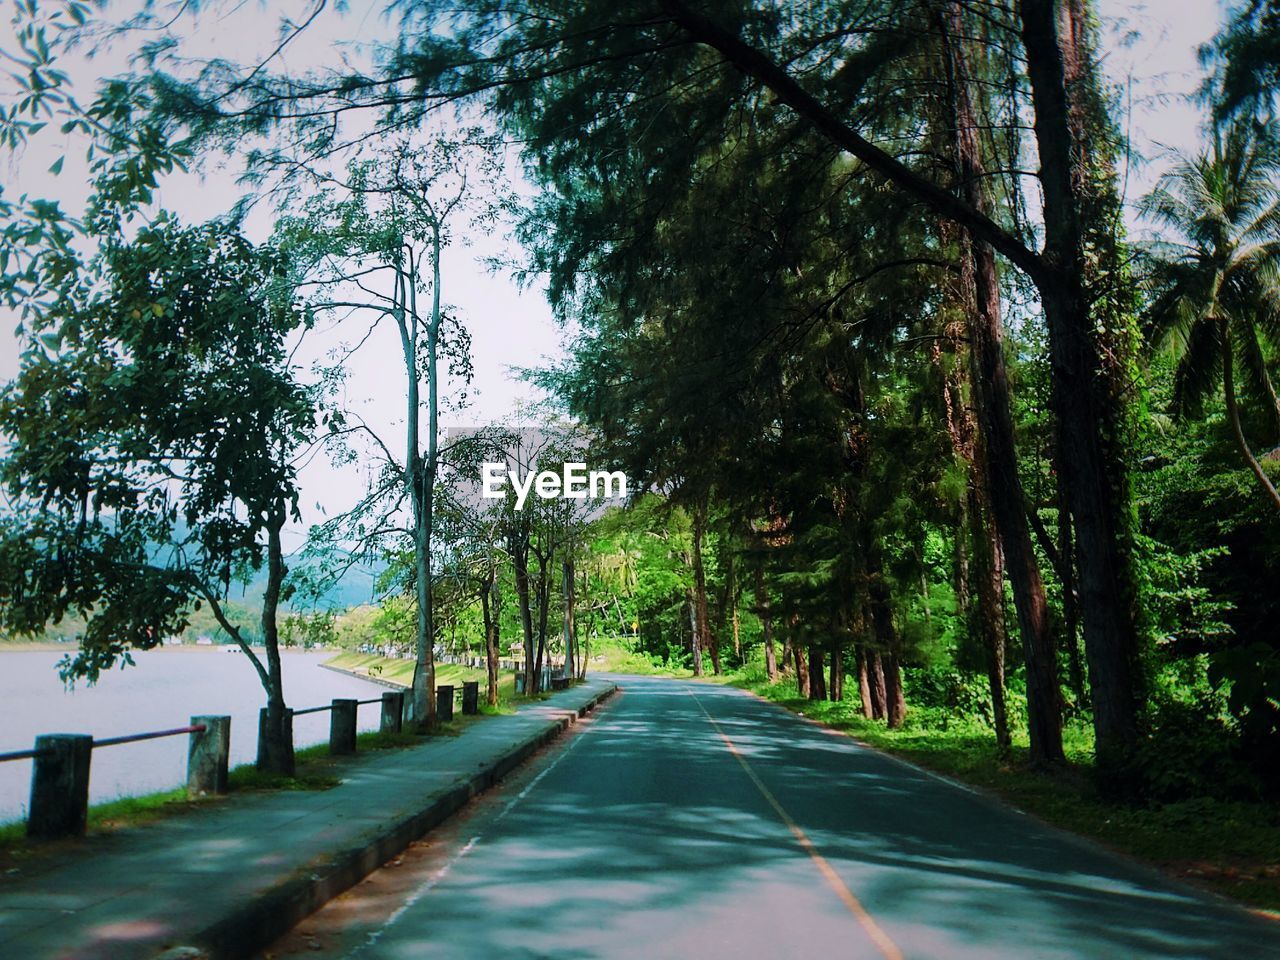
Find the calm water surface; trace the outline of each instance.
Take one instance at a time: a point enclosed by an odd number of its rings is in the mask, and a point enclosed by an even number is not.
[[[250,762],[255,758],[257,715],[266,698],[254,669],[241,653],[223,653],[223,648],[189,648],[153,650],[135,655],[136,666],[105,673],[96,686],[79,685],[67,691],[56,673],[60,652],[0,651],[0,752],[30,748],[37,733],[85,733],[103,738],[188,725],[192,715],[215,714],[231,715],[231,764]],[[89,783],[91,803],[176,787],[185,782],[187,736],[94,749]],[[331,653],[284,653],[283,673],[286,702],[296,709],[324,704],[337,697],[368,699],[380,696],[384,688],[319,666]],[[24,818],[29,800],[31,761],[0,762],[0,823]],[[295,723],[295,744],[299,747],[327,740],[329,715],[325,712],[298,717]],[[360,706],[357,717],[361,730],[376,729],[380,713],[378,705]]]

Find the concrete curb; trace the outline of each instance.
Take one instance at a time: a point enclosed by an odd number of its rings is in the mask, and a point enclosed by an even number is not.
[[[349,889],[454,814],[476,796],[488,790],[544,746],[558,738],[578,720],[619,690],[615,683],[575,710],[569,710],[471,776],[432,798],[426,807],[415,814],[380,826],[373,835],[367,837],[259,893],[215,923],[189,937],[190,944],[170,948],[155,956],[156,960],[239,960],[263,949],[325,903]]]

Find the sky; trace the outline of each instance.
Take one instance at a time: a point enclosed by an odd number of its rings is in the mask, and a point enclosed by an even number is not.
[[[1223,14],[1218,0],[1183,0],[1175,5],[1165,0],[1094,0],[1103,25],[1103,67],[1118,89],[1123,109],[1121,121],[1133,150],[1121,174],[1127,198],[1132,202],[1150,189],[1172,152],[1196,147],[1202,112],[1187,99],[1203,78],[1194,51],[1215,34]],[[538,398],[534,389],[515,377],[517,368],[538,366],[563,357],[565,332],[558,328],[540,288],[520,289],[509,273],[487,269],[482,258],[520,256],[506,231],[474,239],[473,245],[451,247],[442,259],[444,301],[455,306],[471,332],[475,376],[468,410],[442,414],[442,422],[469,425],[507,418]],[[293,11],[296,18],[309,4],[277,0],[271,3],[236,3],[208,6],[185,36],[184,51],[194,56],[230,56],[246,62],[274,47],[279,16]],[[83,145],[49,128],[19,156],[0,157],[0,178],[6,195],[58,196],[66,209],[75,210],[86,196]],[[345,390],[347,403],[384,435],[402,445],[404,380],[398,342],[388,328],[377,332],[353,359]],[[344,16],[326,10],[282,55],[280,66],[291,71],[338,64],[340,58],[364,63],[369,43],[389,37],[392,27],[379,13],[382,5],[353,0]],[[224,213],[242,193],[226,157],[207,160],[198,174],[178,176],[162,184],[157,201],[191,223]],[[351,468],[333,469],[324,457],[315,457],[302,473],[304,524],[290,533],[294,547],[301,543],[305,526],[349,505],[362,480]],[[71,56],[66,62],[81,97],[86,99],[97,78],[123,70],[126,61],[120,48],[90,60]],[[318,358],[354,335],[354,328],[346,326],[313,334],[298,356],[304,361]],[[0,313],[0,378],[10,378],[17,369],[18,345],[7,317]],[[252,239],[263,240],[270,231],[272,209],[264,204],[250,218],[247,227]],[[66,164],[57,178],[47,168],[65,152]],[[0,48],[12,47],[8,25],[0,27]],[[517,188],[529,189],[512,173]],[[119,2],[108,10],[129,9]]]

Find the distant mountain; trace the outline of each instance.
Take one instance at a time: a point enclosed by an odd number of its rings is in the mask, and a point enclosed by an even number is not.
[[[375,583],[381,571],[369,566],[356,566],[346,571],[341,579],[327,588],[318,599],[298,597],[283,605],[288,609],[306,612],[316,609],[344,610],[372,602],[375,598]],[[259,609],[265,592],[266,580],[265,566],[258,571],[249,583],[241,587],[233,586],[230,599]]]

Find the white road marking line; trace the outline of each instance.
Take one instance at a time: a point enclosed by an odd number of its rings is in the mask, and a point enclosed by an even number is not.
[[[471,852],[484,836],[484,830],[469,839],[467,843],[429,878],[411,892],[401,905],[394,910],[380,927],[370,932],[364,942],[345,955],[344,960],[352,960],[377,943],[384,933],[397,923],[414,905],[444,880],[453,867]],[[593,723],[582,728],[578,736],[574,737],[555,759],[532,780],[495,815],[490,822],[490,826],[501,821],[549,774],[558,766],[587,734],[595,727]]]

